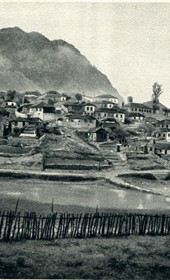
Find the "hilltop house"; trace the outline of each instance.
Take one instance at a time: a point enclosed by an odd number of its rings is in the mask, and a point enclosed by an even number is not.
[[[128,104],[124,105],[124,108],[129,112],[135,112],[142,113],[144,115],[151,114],[153,113],[153,109],[148,107],[149,106],[143,105],[145,104],[139,103],[129,102]]]
[[[118,104],[118,98],[110,94],[101,94],[103,95],[99,95],[94,98],[94,101],[98,103],[107,102],[111,104],[113,103],[114,104]]]

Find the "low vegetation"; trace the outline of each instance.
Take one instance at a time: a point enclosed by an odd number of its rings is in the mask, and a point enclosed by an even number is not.
[[[170,241],[169,237],[132,237],[124,238],[121,237],[117,238],[112,238],[78,239],[62,239],[51,242],[45,241],[29,241],[6,243],[1,243],[0,264],[0,278],[16,278],[21,279],[25,278],[46,279],[100,279],[129,280],[133,279],[168,280],[170,273]]]

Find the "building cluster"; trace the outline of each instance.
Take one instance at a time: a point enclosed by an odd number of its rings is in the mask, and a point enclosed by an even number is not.
[[[74,129],[78,131],[86,134],[89,141],[102,142],[109,140],[111,134],[117,129],[127,130],[132,132],[126,142],[127,144],[133,142],[134,138],[136,142],[141,142],[140,140],[145,134],[153,143],[152,147],[148,144],[149,151],[153,150],[153,145],[159,149],[159,141],[165,149],[160,152],[166,154],[170,153],[169,149],[170,143],[170,110],[165,106],[160,104],[155,112],[153,109],[152,102],[138,103],[133,102],[133,98],[129,96],[126,104],[120,102],[117,97],[110,94],[104,94],[93,97],[88,97],[80,93],[74,94],[59,93],[55,91],[49,91],[42,95],[38,91],[32,92],[18,93],[14,91],[7,92],[0,92],[0,111],[1,137],[7,137],[11,135],[19,137],[36,137],[40,136],[43,128],[47,127],[52,130],[61,127]]]

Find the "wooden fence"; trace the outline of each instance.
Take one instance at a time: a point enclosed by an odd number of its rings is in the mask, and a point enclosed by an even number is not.
[[[4,212],[0,212],[0,240],[8,241],[13,240],[30,239],[41,240],[39,239],[50,240],[64,238],[78,238],[103,237],[125,236],[134,235],[170,235],[170,216],[164,215],[121,214],[115,213],[99,213],[73,214],[55,213],[47,215],[38,215],[34,212],[26,213],[22,215],[13,211]]]

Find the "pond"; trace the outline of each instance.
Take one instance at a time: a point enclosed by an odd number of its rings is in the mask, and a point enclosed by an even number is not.
[[[49,181],[34,179],[35,180],[27,179],[22,179],[0,178],[0,201],[2,206],[2,200],[15,199],[16,202],[18,198],[22,201],[34,202],[41,204],[50,204],[53,200],[55,205],[62,205],[66,206],[71,205],[75,205],[83,207],[89,207],[103,209],[101,208],[110,209],[116,209],[114,208],[125,209],[170,209],[170,198],[163,195],[157,195],[124,189],[115,187],[112,185],[106,184],[105,180],[101,180],[90,182],[69,182],[53,181]],[[10,210],[10,204],[9,207]]]

